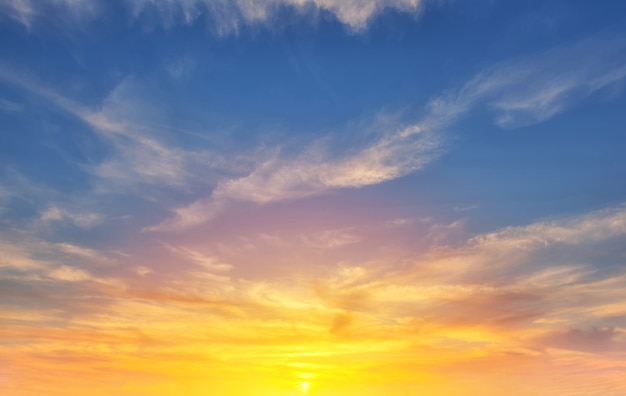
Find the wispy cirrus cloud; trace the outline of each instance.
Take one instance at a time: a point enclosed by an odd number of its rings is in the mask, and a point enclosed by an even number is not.
[[[55,206],[51,206],[42,213],[39,220],[46,222],[55,221],[69,221],[77,226],[81,228],[90,228],[97,225],[103,221],[103,215],[96,213],[74,213],[64,209]]]
[[[227,272],[232,269],[232,265],[220,262],[219,259],[213,256],[209,256],[190,248],[182,246],[173,246],[167,245],[166,248],[172,252],[201,266],[206,270],[214,272]]]
[[[51,243],[23,232],[21,236],[0,236],[0,246],[5,254],[0,261],[0,267],[5,269],[22,271],[26,273],[37,273],[63,265],[79,265],[86,268],[91,267],[99,267],[103,265],[115,265],[118,261],[117,255],[106,251],[100,251],[87,247],[66,242],[56,243]]]
[[[424,116],[418,122],[380,121],[362,131],[351,131],[352,136],[361,136],[340,153],[327,138],[319,139],[295,155],[287,155],[277,147],[254,155],[247,169],[238,168],[234,177],[208,181],[204,176],[217,168],[226,169],[233,166],[212,153],[168,145],[150,126],[150,109],[134,96],[134,79],[127,79],[116,87],[97,110],[88,109],[6,67],[0,70],[2,78],[46,99],[65,111],[86,122],[111,144],[114,149],[111,155],[102,162],[90,166],[91,172],[104,181],[130,188],[148,184],[186,189],[191,183],[213,189],[211,195],[172,209],[174,216],[156,225],[144,228],[151,231],[180,230],[210,221],[234,202],[252,202],[260,204],[303,198],[341,189],[368,186],[395,179],[421,169],[443,151],[444,141],[441,131],[480,105],[486,105],[496,113],[495,122],[504,128],[516,127],[544,121],[600,90],[619,85],[626,75],[623,66],[626,43],[619,39],[605,40],[602,35],[540,54],[497,64],[473,77],[459,88],[435,97],[426,107]],[[363,143],[362,136],[369,136],[369,141]]]
[[[47,101],[60,110],[86,123],[113,149],[104,160],[88,165],[86,169],[101,180],[102,189],[108,190],[120,187],[124,189],[133,188],[138,185],[153,185],[179,187],[186,185],[195,175],[189,169],[209,168],[220,160],[216,160],[208,152],[187,150],[163,142],[147,120],[155,110],[149,108],[149,105],[133,96],[134,88],[132,79],[123,81],[105,98],[99,108],[91,109],[38,82],[36,78],[26,75],[4,65],[0,65],[0,79],[16,86]]]
[[[67,253],[71,255],[77,256],[79,259],[83,259],[93,264],[112,264],[117,261],[111,256],[90,248],[83,247],[68,243],[56,243],[50,245],[52,248],[61,253]]]
[[[406,175],[421,168],[438,156],[441,146],[440,138],[433,131],[426,129],[426,123],[404,126],[384,125],[375,140],[362,147],[350,149],[338,156],[333,156],[326,147],[316,146],[305,150],[294,159],[281,158],[277,155],[261,162],[249,175],[239,178],[224,180],[217,185],[209,198],[197,201],[189,205],[174,209],[175,216],[156,226],[147,228],[150,231],[180,230],[209,221],[230,204],[237,201],[251,202],[262,204],[317,195],[332,190],[347,188],[356,188],[376,184]]]
[[[97,2],[86,0],[54,0],[48,1],[26,0],[0,0],[0,12],[30,28],[33,22],[40,18],[44,18],[48,17],[51,11],[57,11],[59,16],[75,18],[73,20],[78,20],[86,18],[91,18],[96,15],[98,6]]]
[[[459,89],[442,96],[432,102],[433,109],[437,114],[454,116],[465,112],[478,104],[485,104],[495,112],[495,123],[504,128],[513,128],[540,123],[578,104],[597,91],[621,84],[626,76],[626,40],[606,34],[598,34],[579,42],[554,48],[548,51],[496,64],[478,74]]]
[[[420,11],[423,0],[292,0],[168,0],[164,1],[146,0],[123,0],[122,4],[133,17],[139,18],[145,15],[156,15],[161,25],[168,27],[181,24],[191,24],[200,19],[207,19],[219,35],[237,33],[244,25],[271,23],[273,18],[281,7],[289,7],[301,14],[308,14],[314,17],[321,11],[332,13],[342,23],[354,30],[364,29],[372,18],[385,9],[391,9],[414,14]],[[44,18],[52,11],[69,14],[76,20],[97,18],[99,14],[106,11],[106,2],[78,0],[53,0],[43,1],[21,0],[17,1],[4,0],[0,1],[0,11],[27,26],[31,26],[37,19]]]
[[[441,131],[469,112],[485,105],[496,113],[495,123],[504,128],[518,127],[542,122],[575,105],[599,90],[618,85],[626,76],[623,64],[626,59],[626,41],[618,39],[607,40],[601,35],[577,43],[540,54],[497,64],[473,77],[456,90],[449,90],[430,101],[421,120],[415,123],[406,125],[393,124],[381,125],[378,137],[366,145],[349,149],[339,155],[332,156],[320,146],[304,150],[299,156],[289,158],[281,157],[280,152],[266,159],[260,159],[257,166],[247,176],[220,181],[209,197],[174,209],[174,217],[145,230],[180,230],[209,221],[235,201],[266,203],[306,197],[344,188],[356,188],[395,179],[420,169],[438,156],[444,146]]]
[[[103,101],[99,110],[82,109],[74,113],[91,126],[112,145],[114,149],[111,155],[103,161],[93,166],[91,171],[104,181],[108,181],[128,188],[137,184],[147,184],[180,187],[186,184],[194,175],[188,170],[210,160],[205,153],[189,151],[174,145],[169,145],[160,138],[148,120],[156,111],[135,96],[135,85],[132,79],[127,79],[118,85]],[[73,108],[65,107],[71,113]]]
[[[603,255],[603,251],[618,251],[626,234],[626,212],[622,206],[570,218],[533,223],[525,226],[511,227],[473,236],[454,246],[433,246],[429,252],[416,252],[417,258],[410,259],[395,256],[378,258],[370,262],[352,263],[340,263],[330,270],[327,278],[318,277],[313,289],[341,305],[331,307],[344,309],[352,305],[349,295],[362,302],[369,301],[376,312],[394,312],[401,315],[421,309],[436,309],[437,304],[456,301],[460,304],[466,298],[477,297],[476,304],[498,306],[507,302],[498,298],[508,294],[511,304],[521,307],[526,299],[533,304],[545,298],[552,300],[556,305],[544,307],[556,315],[568,315],[571,301],[566,299],[572,289],[585,289],[596,296],[587,300],[590,307],[603,305],[603,295],[599,292],[602,284],[616,292],[624,280],[616,260]],[[368,244],[368,238],[362,235],[360,243]],[[376,235],[375,240],[385,240],[385,235]],[[430,301],[435,305],[426,306],[418,303]],[[376,306],[380,304],[392,304],[385,309]],[[283,244],[277,244],[276,249],[284,250]],[[327,245],[326,251],[332,250],[334,245]],[[489,315],[493,310],[485,309],[484,314]],[[606,301],[615,301],[612,294]],[[409,310],[403,313],[396,309]],[[557,293],[551,298],[549,293]],[[603,265],[596,264],[599,259]]]

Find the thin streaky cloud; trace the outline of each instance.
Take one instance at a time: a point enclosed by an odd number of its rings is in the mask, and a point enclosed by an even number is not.
[[[626,207],[620,206],[559,220],[540,221],[526,225],[506,228],[472,236],[455,246],[432,246],[432,251],[415,259],[409,268],[399,271],[393,270],[396,265],[366,265],[338,268],[333,284],[352,285],[360,289],[365,289],[374,294],[380,288],[384,289],[385,299],[390,298],[388,284],[405,298],[419,300],[432,293],[446,295],[459,294],[464,287],[468,291],[480,289],[486,291],[502,288],[509,290],[565,286],[580,287],[610,280],[622,282],[621,278],[614,278],[612,264],[607,262],[605,267],[593,264],[599,246],[619,245],[620,241],[626,234]],[[556,259],[551,255],[555,248],[570,252],[566,257],[577,257],[576,263],[566,259]],[[429,294],[414,293],[416,287],[427,287]],[[395,262],[391,257],[384,261]]]
[[[533,337],[553,330],[581,326],[594,326],[626,313],[626,305],[615,301],[623,301],[626,278],[621,274],[615,275],[609,262],[605,267],[596,264],[598,252],[611,244],[618,246],[626,233],[626,212],[622,206],[566,219],[534,223],[473,236],[456,248],[434,249],[431,256],[417,259],[411,268],[399,272],[393,264],[346,266],[338,266],[335,272],[313,286],[322,301],[330,307],[376,315],[375,312],[392,312],[399,317],[431,318],[434,332],[439,326],[480,327],[519,327],[522,342],[534,343]],[[552,253],[557,248],[564,257],[576,257],[575,263],[569,260],[556,260]],[[424,325],[423,332],[431,326]]]
[[[134,103],[128,99],[129,91],[132,91],[132,82],[125,81],[118,85],[103,101],[102,108],[96,111],[85,107],[36,81],[36,79],[15,71],[5,65],[0,65],[0,79],[5,81],[46,100],[61,110],[83,121],[115,148],[113,155],[100,163],[90,165],[88,170],[104,181],[110,181],[117,185],[129,187],[139,184],[150,184],[180,187],[185,185],[192,176],[191,168],[201,166],[206,167],[213,163],[213,159],[205,153],[193,152],[176,147],[171,147],[160,141],[148,131],[144,131],[145,127],[139,122],[128,118],[129,114],[140,115],[142,111],[133,112]]]
[[[345,153],[337,158],[332,158],[323,150],[317,148],[306,151],[294,160],[283,159],[276,156],[263,162],[247,176],[220,182],[209,197],[186,206],[174,209],[175,216],[156,226],[146,228],[146,231],[178,231],[207,222],[220,213],[224,208],[237,201],[250,202],[261,204],[302,198],[322,194],[331,190],[361,187],[380,183],[406,175],[421,168],[438,156],[442,144],[438,136],[430,131],[425,131],[418,123],[389,131],[385,131],[372,143],[354,152]]]
[[[487,104],[495,113],[495,123],[504,128],[515,128],[543,122],[568,109],[579,104],[585,99],[598,91],[621,83],[626,76],[623,65],[626,60],[626,41],[622,39],[609,38],[605,32],[575,43],[559,47],[534,55],[499,63],[475,76],[460,89],[438,98],[432,102],[433,111],[441,117],[454,117],[467,111],[478,104]]]
[[[93,276],[87,272],[88,271],[67,266],[62,266],[48,272],[48,276],[56,280],[66,281],[73,282],[91,280]]]
[[[108,256],[97,250],[76,245],[68,243],[58,243],[54,244],[51,244],[50,247],[61,252],[66,253],[77,256],[80,258],[88,259],[91,262],[98,264],[114,264],[116,260]]]
[[[208,19],[218,35],[236,34],[243,26],[258,24],[271,24],[276,11],[282,7],[290,7],[300,14],[310,14],[314,17],[320,11],[330,12],[342,23],[357,32],[366,28],[370,20],[385,9],[392,9],[411,14],[418,14],[424,0],[246,0],[169,0],[165,1],[143,0],[125,0],[121,3],[134,18],[141,18],[143,14],[156,12],[162,25],[167,28],[177,25],[190,25],[203,18]],[[14,1],[2,0],[0,4],[0,11],[19,22],[30,28],[37,22],[47,17],[45,11],[51,9],[60,14],[69,14],[76,23],[88,21],[98,17],[106,10],[106,2],[79,0],[43,0],[39,1],[23,0]]]
[[[585,258],[599,253],[585,250],[592,245],[608,244],[619,244],[619,239],[626,235],[626,211],[623,205],[567,219],[539,222],[524,226],[508,227],[494,232],[477,235],[458,247],[446,247],[434,249],[431,257],[417,262],[415,271],[418,276],[442,276],[450,282],[481,282],[492,277],[510,279],[525,273],[532,273],[550,268],[558,268],[581,265],[580,270],[610,274],[613,264],[607,263],[606,267],[595,267]],[[568,250],[577,254],[564,255],[560,258],[550,256],[553,249]],[[546,262],[541,261],[536,257],[544,255]],[[534,257],[535,262],[529,261],[529,257]]]
[[[30,27],[32,20],[36,15],[30,0],[17,0],[13,1],[9,0],[3,0],[0,3],[0,10],[11,18],[16,20],[23,24],[27,27]]]
[[[421,122],[393,132],[384,132],[378,140],[356,152],[333,158],[318,150],[305,151],[299,158],[288,160],[277,155],[259,160],[257,167],[246,176],[222,181],[215,187],[211,197],[174,209],[175,217],[145,230],[181,229],[208,221],[234,201],[265,203],[316,195],[332,189],[355,188],[394,179],[419,169],[436,157],[441,145],[441,138],[431,131],[446,127],[481,103],[486,103],[498,112],[496,122],[503,127],[521,126],[546,120],[598,90],[620,82],[626,74],[618,61],[623,57],[624,42],[619,40],[606,41],[596,37],[579,43],[526,59],[501,63],[471,79],[458,90],[440,96],[430,102],[428,113]],[[100,178],[131,186],[139,182],[183,187],[193,178],[192,165],[200,163],[211,168],[215,161],[203,154],[166,146],[154,137],[139,131],[142,127],[126,117],[133,103],[128,98],[133,85],[127,80],[118,86],[103,103],[103,108],[97,112],[91,111],[4,66],[1,71],[2,78],[50,101],[60,108],[86,122],[108,139],[116,147],[115,156],[93,167],[92,171]],[[598,54],[590,60],[573,64],[568,61],[591,50]],[[560,72],[559,78],[549,79]]]
[[[204,254],[200,252],[190,248],[182,246],[176,246],[166,245],[166,248],[170,251],[191,261],[199,265],[208,271],[221,272],[229,272],[233,267],[232,265],[220,262],[218,258]]]
[[[46,260],[41,260],[33,257],[33,249],[38,247],[31,244],[22,243],[21,246],[13,241],[7,241],[0,239],[0,247],[3,253],[2,258],[0,258],[0,268],[17,269],[15,270],[26,271],[37,270],[49,266],[50,262]]]
[[[32,30],[37,21],[48,18],[52,15],[70,24],[80,23],[86,20],[91,20],[96,17],[101,9],[99,1],[85,0],[0,0],[0,14],[5,14],[10,18],[24,25],[27,29]]]
[[[96,213],[84,213],[86,212],[79,213],[73,212],[54,206],[50,206],[40,215],[40,220],[44,222],[64,221],[68,221],[81,228],[88,229],[96,226],[100,224],[104,221],[103,215]]]
[[[495,123],[506,128],[523,126],[544,121],[574,105],[598,90],[619,82],[624,78],[623,66],[617,61],[625,56],[626,43],[622,40],[607,41],[600,36],[529,58],[500,63],[472,78],[459,89],[450,91],[435,98],[429,103],[427,113],[420,122],[382,134],[379,140],[355,153],[347,153],[336,159],[324,157],[324,153],[306,152],[293,161],[275,157],[265,160],[247,176],[220,182],[210,197],[172,210],[176,215],[156,226],[146,227],[148,231],[180,230],[209,221],[234,201],[265,203],[306,197],[334,189],[361,187],[395,179],[420,169],[435,158],[442,149],[442,137],[439,131],[452,124],[481,104],[486,104],[497,111]],[[598,55],[583,62],[571,64],[570,60],[584,55],[590,51]]]

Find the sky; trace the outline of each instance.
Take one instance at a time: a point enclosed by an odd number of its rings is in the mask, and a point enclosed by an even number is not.
[[[626,2],[565,0],[91,0],[0,0],[0,394],[16,396],[171,396],[403,395],[462,396],[618,396],[626,391]]]

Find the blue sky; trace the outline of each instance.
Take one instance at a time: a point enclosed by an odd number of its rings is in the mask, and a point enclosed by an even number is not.
[[[114,306],[136,302],[183,313],[192,308],[175,305],[192,299],[238,302],[248,323],[270,319],[294,325],[303,315],[295,303],[304,301],[334,319],[311,319],[310,326],[322,328],[341,346],[357,327],[368,334],[389,332],[382,323],[406,324],[417,318],[436,317],[438,334],[461,323],[495,323],[511,338],[484,344],[485,354],[542,352],[566,376],[573,367],[561,364],[565,351],[592,353],[576,359],[624,374],[626,357],[616,351],[626,345],[626,308],[623,303],[626,220],[626,136],[626,4],[614,1],[575,1],[295,0],[0,1],[0,248],[6,252],[0,262],[1,314],[15,326],[62,329],[86,326],[81,320],[96,315],[89,327],[105,331]],[[15,368],[39,365],[17,352],[32,342],[6,334],[4,349],[10,357],[0,385],[36,395],[36,379]],[[574,390],[553,389],[556,394],[621,394],[617,382],[598,393],[599,376],[583,380]],[[475,341],[451,330],[448,341],[464,352]],[[402,291],[421,286],[428,304],[408,298]],[[38,340],[49,347],[32,354],[68,352],[53,340]],[[352,302],[364,292],[380,312]],[[403,373],[405,366],[386,355],[379,358]],[[220,311],[215,314],[225,326],[232,324]],[[389,392],[367,382],[362,389]],[[268,287],[278,295],[254,294]],[[465,301],[469,317],[463,316],[460,301]],[[452,289],[445,298],[432,291]],[[497,317],[504,311],[512,312],[510,320]],[[193,319],[180,315],[179,325]]]

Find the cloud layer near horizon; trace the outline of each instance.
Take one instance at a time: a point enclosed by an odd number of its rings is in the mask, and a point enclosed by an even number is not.
[[[2,244],[9,254],[0,264],[4,275],[3,300],[21,309],[4,311],[6,323],[2,331],[3,339],[20,338],[32,346],[22,352],[4,348],[12,383],[35,389],[18,367],[46,367],[40,355],[79,355],[94,362],[107,357],[112,351],[134,361],[145,362],[144,351],[170,357],[159,364],[143,365],[146,372],[155,373],[190,357],[204,361],[245,362],[244,367],[227,369],[230,376],[242,369],[273,369],[272,357],[293,354],[289,361],[319,380],[332,381],[332,368],[339,360],[350,373],[360,369],[350,361],[356,357],[377,373],[374,381],[389,381],[387,377],[409,368],[430,378],[476,360],[476,346],[480,346],[481,372],[491,371],[505,363],[511,369],[519,364],[551,365],[551,375],[540,380],[548,389],[560,389],[559,380],[573,365],[585,364],[588,370],[623,370],[623,352],[626,342],[624,293],[626,282],[618,261],[611,262],[606,252],[623,251],[621,243],[626,235],[626,211],[621,206],[568,219],[536,223],[473,236],[454,246],[435,246],[429,251],[408,253],[414,257],[379,257],[375,260],[332,265],[312,278],[312,269],[298,268],[258,279],[234,274],[239,266],[253,263],[227,264],[219,254],[209,253],[207,247],[163,246],[157,260],[131,274],[129,264],[142,265],[141,257],[117,257],[111,252],[107,261],[97,253],[68,245],[51,245],[39,242]],[[597,384],[586,377],[570,383],[570,394],[591,393]],[[389,238],[381,232],[372,240],[362,235],[343,248],[350,250]],[[495,390],[499,385],[472,384],[466,391],[472,395]],[[67,292],[89,291],[82,300],[64,299]],[[410,344],[425,354],[422,362],[414,360]],[[617,394],[624,389],[612,382],[606,394]],[[526,368],[516,374],[530,381],[534,373]],[[56,322],[57,311],[70,318],[61,325]],[[73,373],[81,372],[80,363],[63,369]],[[425,381],[423,389],[442,385],[437,381]],[[71,257],[84,261],[79,267],[69,265]],[[166,266],[173,257],[178,257],[177,269]],[[195,325],[181,333],[181,326],[192,321]],[[534,386],[512,392],[521,396]],[[99,275],[103,266],[110,268],[107,276]],[[37,259],[44,251],[50,257],[45,261]],[[408,263],[403,268],[394,263],[401,259]],[[380,359],[367,359],[367,355],[380,354]],[[273,240],[277,253],[285,250]],[[39,305],[40,296],[45,296],[46,306]],[[32,296],[26,287],[40,290]],[[91,353],[80,352],[91,344]],[[386,352],[396,357],[387,362]],[[600,360],[607,353],[612,360]],[[77,382],[68,377],[67,384]]]

